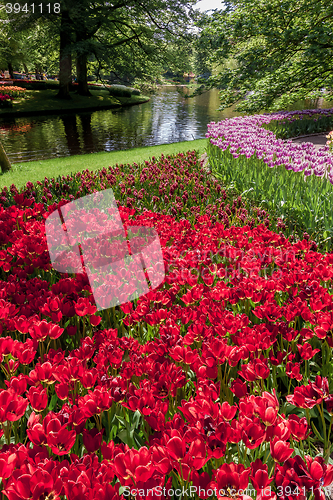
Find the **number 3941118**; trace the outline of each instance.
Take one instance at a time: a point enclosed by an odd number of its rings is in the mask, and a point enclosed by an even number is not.
[[[32,3],[27,3],[23,4],[17,3],[7,3],[5,7],[8,14],[12,13],[17,14],[21,13],[26,14],[30,13],[51,14],[51,13],[58,14],[60,13],[60,3],[47,3],[49,4],[42,3],[38,4]]]

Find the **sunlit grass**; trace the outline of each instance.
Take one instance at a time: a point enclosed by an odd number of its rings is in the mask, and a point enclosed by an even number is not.
[[[25,186],[28,181],[35,182],[38,180],[42,181],[46,177],[51,178],[81,171],[88,169],[92,171],[98,170],[116,164],[139,163],[152,158],[153,156],[158,157],[164,154],[165,156],[190,150],[196,150],[200,153],[204,153],[207,143],[207,139],[199,139],[197,140],[187,141],[169,144],[130,149],[121,151],[103,152],[63,157],[59,158],[19,163],[12,165],[12,170],[0,175],[0,188],[14,184],[19,188]]]

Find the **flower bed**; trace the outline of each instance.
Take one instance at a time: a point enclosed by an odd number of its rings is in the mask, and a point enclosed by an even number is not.
[[[209,215],[213,221],[223,222],[225,226],[243,224],[247,221],[251,227],[261,222],[272,228],[285,228],[280,219],[273,220],[266,211],[248,204],[238,196],[234,198],[231,191],[223,189],[217,180],[207,175],[207,171],[203,168],[198,168],[196,152],[186,155],[181,154],[174,158],[162,156],[159,161],[153,157],[151,162],[147,161],[143,164],[119,165],[97,172],[85,171],[65,177],[54,179],[45,179],[44,183],[38,182],[34,185],[28,182],[26,189],[20,190],[20,194],[24,193],[26,197],[33,197],[36,202],[52,204],[64,197],[72,199],[84,196],[94,190],[100,190],[111,187],[117,199],[123,204],[139,213],[150,210],[180,218],[185,218],[194,223],[200,215]],[[14,196],[19,193],[14,185],[9,188],[4,188],[0,194],[0,203],[4,206],[15,204]]]
[[[14,86],[0,86],[0,95],[8,95],[14,98],[17,97],[24,97],[26,92],[26,89],[20,87]]]
[[[14,80],[15,86],[14,88],[22,90],[57,90],[59,86],[59,82],[54,80],[34,80],[18,79]],[[140,91],[131,87],[127,87],[123,85],[107,85],[95,83],[88,83],[88,87],[92,90],[108,90],[112,95],[120,97],[130,97],[133,95],[140,95]],[[69,86],[71,91],[76,90],[78,86],[78,82],[71,82]],[[5,88],[11,88],[7,85],[5,85]]]
[[[333,467],[330,460],[332,412],[332,298],[333,256],[316,252],[316,243],[305,240],[294,243],[261,223],[242,212],[243,220],[235,216],[242,201],[236,198],[220,221],[218,207],[210,209],[210,216],[191,209],[188,200],[176,201],[149,200],[149,191],[135,196],[136,175],[153,190],[171,188],[176,171],[184,186],[175,188],[185,190],[185,181],[194,182],[188,196],[196,196],[195,189],[204,189],[201,201],[211,206],[218,186],[203,178],[194,152],[137,166],[111,168],[94,175],[87,172],[57,186],[50,180],[39,186],[30,185],[20,194],[13,187],[2,195],[0,210],[0,349],[2,370],[0,416],[1,431],[0,472],[4,497],[10,500],[27,499],[116,499],[122,497],[143,498],[172,498],[171,489],[183,489],[194,498],[216,498],[303,499],[314,495],[319,500],[333,479]],[[167,275],[162,285],[136,301],[97,313],[86,274],[64,275],[52,270],[46,243],[44,221],[52,211],[75,197],[69,193],[82,188],[76,197],[110,186],[117,192],[116,177],[123,177],[118,204],[124,226],[153,226],[159,234]],[[184,219],[175,204],[182,203],[192,220]],[[150,209],[154,202],[162,214]]]
[[[57,90],[59,86],[59,82],[58,81],[48,80],[38,80],[18,79],[14,79],[13,82],[14,83],[16,87],[27,90]]]
[[[308,117],[320,115],[331,120],[333,109],[296,112],[287,112],[231,118],[218,123],[210,122],[206,136],[209,140],[208,152],[210,163],[216,176],[227,184],[233,184],[240,192],[266,206],[269,210],[278,209],[281,216],[301,221],[312,237],[320,235],[332,245],[333,214],[331,210],[333,199],[333,158],[327,145],[317,151],[312,143],[297,144],[277,138],[274,132],[265,128],[273,123],[272,128],[279,130],[277,123],[284,123],[283,128],[289,123],[303,122],[298,117],[306,117],[306,122],[311,122]]]
[[[270,122],[263,124],[263,127],[274,132],[278,139],[279,138],[286,139],[303,135],[313,134],[325,132],[331,128],[333,124],[333,118],[332,109],[312,109],[310,110],[302,110],[287,112],[280,112],[274,115]]]
[[[8,107],[12,107],[12,102],[11,102],[14,98],[7,94],[0,94],[0,107],[4,107],[4,108]]]

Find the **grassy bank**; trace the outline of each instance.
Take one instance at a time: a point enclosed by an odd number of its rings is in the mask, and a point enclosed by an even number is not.
[[[13,183],[19,188],[25,186],[28,181],[34,182],[43,180],[45,177],[52,178],[88,169],[94,171],[116,164],[139,163],[148,160],[154,156],[158,157],[163,154],[169,155],[190,150],[196,150],[203,153],[207,144],[207,139],[194,140],[162,145],[137,148],[121,151],[103,152],[81,155],[70,156],[39,161],[35,161],[13,164],[11,171],[0,175],[0,189],[6,186],[9,188]]]
[[[148,101],[150,97],[133,95],[129,98],[121,97],[112,97],[107,90],[91,90],[92,96],[88,97],[79,95],[74,92],[70,92],[71,100],[56,99],[57,90],[27,90],[25,98],[18,98],[13,101],[13,108],[9,108],[0,109],[0,117],[33,115],[62,113],[64,112],[83,111],[118,108],[124,106],[143,103]]]

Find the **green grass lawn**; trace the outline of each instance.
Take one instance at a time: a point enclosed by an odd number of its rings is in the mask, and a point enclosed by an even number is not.
[[[44,180],[45,177],[52,178],[56,178],[60,176],[82,171],[87,169],[94,171],[117,164],[139,163],[152,158],[153,156],[158,157],[164,154],[165,156],[190,150],[196,150],[204,154],[207,143],[207,139],[194,140],[162,145],[137,148],[121,151],[103,152],[57,158],[39,161],[35,161],[13,164],[11,171],[1,174],[0,172],[0,189],[6,186],[9,188],[14,183],[18,188],[25,186],[28,181],[34,182]]]
[[[66,111],[85,110],[108,107],[111,108],[116,108],[123,105],[129,105],[143,103],[150,99],[146,96],[131,96],[131,98],[117,97],[112,97],[107,90],[102,89],[100,90],[90,90],[92,96],[88,97],[79,95],[74,92],[70,92],[71,100],[56,99],[57,90],[26,90],[26,98],[18,98],[13,101],[13,108],[6,108],[0,109],[0,117],[20,115],[47,114],[47,112],[60,113]]]

